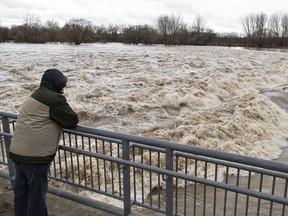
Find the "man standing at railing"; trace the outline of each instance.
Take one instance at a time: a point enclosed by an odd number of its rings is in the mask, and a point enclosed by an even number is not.
[[[48,187],[48,182],[47,178],[51,161],[53,160],[56,153],[62,128],[74,128],[78,122],[78,116],[68,104],[64,95],[64,88],[67,82],[67,78],[57,69],[49,69],[43,74],[39,88],[24,102],[20,110],[16,125],[15,131],[9,154],[10,158],[14,161],[15,165],[16,175],[14,186],[14,207],[16,216],[44,216],[48,215],[46,204],[46,195]]]

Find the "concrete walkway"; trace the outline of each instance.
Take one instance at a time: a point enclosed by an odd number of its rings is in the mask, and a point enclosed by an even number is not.
[[[111,216],[113,215],[108,213],[86,206],[57,196],[48,193],[47,196],[47,205],[49,216],[80,216],[78,215],[85,216]],[[2,178],[0,176],[0,215],[3,216],[14,216],[13,205],[13,196],[14,198],[13,190],[8,190],[7,187],[9,183],[8,179]]]

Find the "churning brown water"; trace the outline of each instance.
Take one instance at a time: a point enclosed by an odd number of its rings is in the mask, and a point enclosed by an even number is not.
[[[288,108],[288,99],[286,89],[288,78],[288,72],[287,68],[288,58],[288,53],[248,50],[220,47],[207,47],[181,46],[175,47],[153,46],[134,46],[118,44],[86,44],[79,46],[64,44],[41,44],[43,45],[3,43],[0,46],[0,110],[17,112],[22,103],[38,85],[43,72],[49,68],[56,68],[62,71],[68,78],[68,85],[65,90],[65,94],[69,102],[81,118],[80,124],[105,129],[158,138],[208,148],[260,158],[271,160],[279,158],[287,144]]]

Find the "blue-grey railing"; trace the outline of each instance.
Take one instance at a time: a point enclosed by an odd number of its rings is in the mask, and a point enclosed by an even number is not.
[[[288,164],[228,153],[160,140],[92,128],[81,126],[77,126],[74,130],[68,130],[64,129],[61,144],[50,169],[49,191],[60,196],[118,215],[138,214],[142,215],[158,213],[170,215],[288,215],[288,201],[287,197],[288,179]],[[13,135],[14,126],[17,118],[17,114],[0,111],[2,126],[0,133],[1,140],[0,153],[0,176],[9,178],[13,187],[14,168],[13,163],[6,157]],[[70,192],[62,188],[68,188]],[[101,201],[105,196],[105,202]]]

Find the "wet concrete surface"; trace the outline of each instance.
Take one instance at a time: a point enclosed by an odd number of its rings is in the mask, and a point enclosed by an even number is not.
[[[56,196],[52,194],[48,193],[47,196],[47,201],[48,215],[51,216],[112,216],[112,214],[80,204],[70,200]],[[14,209],[13,201],[14,193],[13,195],[13,190],[9,190],[8,188],[9,184],[9,180],[4,178],[0,177],[0,215],[3,216],[14,216],[14,214],[13,207]]]

